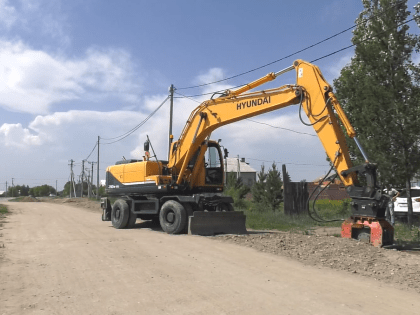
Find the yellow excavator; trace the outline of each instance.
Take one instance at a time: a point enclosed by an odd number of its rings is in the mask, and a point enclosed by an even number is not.
[[[186,232],[203,235],[212,235],[222,233],[245,233],[245,215],[239,211],[233,211],[232,198],[221,195],[224,188],[224,169],[222,151],[218,142],[210,140],[211,133],[219,127],[299,103],[309,120],[307,124],[313,127],[336,171],[351,198],[352,217],[346,220],[342,226],[342,237],[364,240],[378,246],[393,244],[393,228],[385,219],[386,206],[389,197],[381,192],[376,180],[376,164],[370,163],[366,154],[358,141],[354,130],[332,91],[332,87],[327,83],[318,67],[302,60],[295,60],[292,66],[278,72],[269,74],[235,90],[228,90],[218,97],[209,99],[197,107],[190,115],[178,140],[170,144],[169,161],[151,160],[149,156],[149,140],[145,144],[145,155],[142,160],[123,160],[106,169],[106,191],[108,195],[121,197],[112,206],[106,197],[101,200],[104,221],[112,221],[112,225],[118,229],[133,226],[137,218],[159,221],[162,228],[166,233],[175,234]],[[292,70],[296,70],[296,83],[276,88],[253,92],[249,91]],[[353,166],[351,161],[342,127],[346,130],[349,137],[354,139],[366,161],[363,165]],[[366,186],[360,186],[357,176],[365,176]]]

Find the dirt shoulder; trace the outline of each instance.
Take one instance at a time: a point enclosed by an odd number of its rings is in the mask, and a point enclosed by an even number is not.
[[[43,198],[38,199],[43,202],[55,203],[60,204],[81,208],[89,210],[96,212],[101,212],[100,203],[100,201],[97,201],[91,200],[87,198],[50,198],[47,197]]]
[[[314,235],[305,235],[294,233],[271,231],[252,231],[247,235],[226,235],[214,237],[214,240],[231,243],[241,246],[250,247],[258,251],[291,258],[311,266],[322,266],[332,269],[345,271],[349,273],[373,279],[382,283],[391,284],[403,289],[414,290],[420,294],[420,248],[409,252],[374,247],[370,245],[354,240],[343,239],[333,236],[340,233],[340,228],[319,228]],[[64,204],[100,213],[100,203],[83,198],[84,199],[48,199],[43,201]]]

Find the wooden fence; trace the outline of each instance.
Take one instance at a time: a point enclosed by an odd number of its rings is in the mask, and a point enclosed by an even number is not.
[[[308,191],[308,182],[291,182],[285,166],[283,163],[282,167],[283,179],[283,185],[284,209],[284,213],[288,215],[298,215],[301,213],[307,212],[307,201],[309,196]]]

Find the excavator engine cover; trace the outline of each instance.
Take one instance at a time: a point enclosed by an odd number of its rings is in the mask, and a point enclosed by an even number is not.
[[[245,223],[246,221],[246,217],[242,211],[196,211],[193,215],[189,217],[188,228],[188,234],[196,235],[209,236],[220,234],[247,234]]]
[[[373,218],[369,217],[352,217],[343,222],[342,226],[341,233],[342,238],[351,238],[366,242],[371,244],[376,247],[381,247],[385,245],[392,245],[394,238],[394,228],[389,222],[384,219]]]

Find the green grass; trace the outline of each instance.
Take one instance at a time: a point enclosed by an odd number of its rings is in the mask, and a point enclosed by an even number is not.
[[[343,221],[333,222],[320,222],[314,221],[306,212],[298,216],[289,216],[284,214],[283,204],[274,212],[269,210],[261,209],[257,210],[254,206],[254,210],[251,202],[247,201],[245,206],[235,210],[243,210],[247,217],[247,228],[261,230],[297,231],[300,231],[306,233],[311,230],[320,227],[340,227],[342,222]],[[320,217],[326,220],[341,219],[350,217],[349,206],[349,200],[340,201],[320,200],[316,204],[316,209]]]
[[[3,214],[1,215],[8,213],[8,211],[7,206],[0,204],[0,214]]]
[[[343,221],[331,222],[319,222],[315,221],[306,213],[296,216],[289,216],[284,214],[283,203],[276,212],[260,208],[259,212],[251,202],[244,200],[240,207],[234,209],[243,211],[247,217],[246,222],[247,228],[258,230],[268,230],[291,231],[301,232],[305,234],[314,229],[321,227],[340,227]],[[351,211],[349,205],[349,200],[318,200],[315,207],[319,216],[324,219],[328,220],[337,219],[345,219],[351,217]],[[395,223],[395,227],[394,237],[397,243],[420,243],[420,231],[419,222],[416,221],[415,226],[410,230],[405,223],[399,222]],[[312,211],[312,202],[311,204],[311,213]]]
[[[407,225],[403,223],[396,223],[394,227],[394,237],[397,243],[420,243],[420,229],[417,224],[417,226],[413,226],[410,230]]]
[[[9,199],[8,201],[13,202],[22,202],[22,201],[24,198],[24,196],[20,196],[22,197],[17,197],[13,199]]]

